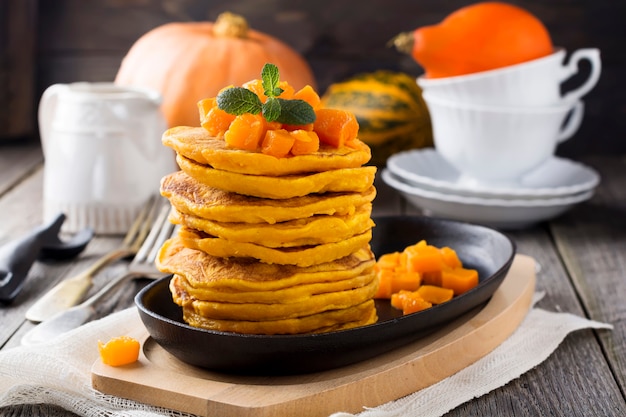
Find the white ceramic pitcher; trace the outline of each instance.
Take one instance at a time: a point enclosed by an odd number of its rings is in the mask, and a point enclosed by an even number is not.
[[[128,230],[141,207],[151,194],[158,192],[160,180],[164,175],[177,169],[173,151],[161,144],[161,135],[168,128],[160,110],[161,97],[159,93],[149,90],[117,86],[112,83],[78,83],[52,85],[45,91],[40,101],[38,114],[40,133],[45,160],[43,196],[44,200],[44,218],[48,219],[62,211],[67,217],[63,231],[76,231],[89,225],[99,234],[121,234]]]

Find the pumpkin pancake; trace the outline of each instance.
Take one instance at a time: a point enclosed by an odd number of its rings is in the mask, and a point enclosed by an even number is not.
[[[339,169],[315,173],[283,176],[272,176],[241,174],[212,168],[211,166],[200,164],[179,154],[176,158],[179,167],[190,176],[205,185],[226,191],[251,196],[274,199],[283,199],[303,196],[313,193],[336,192],[364,192],[373,185],[376,168],[371,166]]]
[[[211,235],[235,242],[246,242],[273,248],[323,244],[340,241],[364,232],[372,228],[374,224],[371,218],[371,204],[365,204],[358,207],[353,215],[318,215],[306,218],[272,224],[258,223],[230,223],[213,221],[180,212],[173,208],[169,217],[170,222],[199,230]]]
[[[287,303],[230,303],[199,300],[190,295],[180,286],[178,280],[171,280],[170,287],[174,302],[183,307],[191,307],[195,313],[203,317],[222,320],[259,321],[291,319],[332,310],[340,310],[355,306],[373,298],[378,286],[378,281],[374,280],[362,287],[335,292],[313,295],[303,300]]]
[[[374,186],[363,192],[354,192],[315,194],[279,200],[266,199],[242,195],[207,186],[198,182],[181,171],[177,171],[164,177],[161,182],[161,193],[180,212],[211,220],[225,222],[266,223],[273,223],[305,218],[320,214],[335,215],[353,215],[360,205],[371,203],[377,193]]]
[[[175,275],[173,279],[177,281],[174,286],[185,292],[188,296],[198,300],[208,301],[222,303],[246,303],[275,304],[297,302],[302,301],[316,295],[349,290],[365,286],[369,284],[376,279],[376,272],[372,269],[366,273],[349,279],[297,285],[283,289],[267,291],[239,291],[228,289],[223,289],[219,290],[200,288],[194,288],[184,276],[180,275]]]
[[[199,315],[190,307],[183,307],[183,319],[192,326],[212,330],[250,334],[286,334],[319,333],[349,329],[374,323],[378,320],[373,300],[370,300],[355,306],[340,310],[331,310],[316,314],[290,319],[263,321],[242,321],[207,318]]]
[[[375,264],[375,258],[369,247],[361,249],[343,258],[307,267],[299,267],[292,265],[266,264],[249,258],[223,258],[212,256],[201,251],[189,248],[183,245],[179,237],[175,237],[166,241],[160,249],[156,262],[157,266],[161,272],[182,275],[194,288],[223,292],[230,291],[251,292],[274,291],[291,288],[298,285],[303,285],[346,280],[370,273]]]
[[[182,227],[179,232],[179,236],[183,244],[188,247],[199,250],[211,255],[221,257],[251,257],[265,263],[289,265],[295,265],[303,267],[310,266],[315,264],[329,262],[346,256],[368,245],[372,236],[371,229],[365,232],[340,241],[325,244],[282,248],[271,248],[246,242],[236,242],[212,236],[200,231],[186,227]]]
[[[208,165],[221,170],[245,174],[277,176],[317,172],[346,168],[356,168],[368,162],[371,157],[371,152],[368,146],[357,139],[354,143],[354,147],[345,147],[338,148],[322,143],[317,153],[282,158],[278,158],[258,152],[229,148],[223,139],[210,136],[205,128],[180,126],[169,129],[162,135],[162,143],[171,148],[177,153],[201,164]]]

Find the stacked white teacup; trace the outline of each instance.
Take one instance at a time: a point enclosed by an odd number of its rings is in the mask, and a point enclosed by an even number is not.
[[[553,156],[558,145],[576,133],[583,118],[584,108],[582,97],[594,87],[600,77],[601,65],[599,50],[592,48],[575,50],[566,61],[566,50],[557,47],[551,55],[514,65],[466,75],[438,78],[418,77],[417,82],[423,91],[423,97],[429,108],[433,130],[435,147],[442,157],[459,171],[469,186],[473,183],[484,185],[503,186],[514,185],[520,177],[536,168]],[[585,81],[574,90],[562,94],[562,84],[579,71],[579,64],[586,59],[590,71]]]

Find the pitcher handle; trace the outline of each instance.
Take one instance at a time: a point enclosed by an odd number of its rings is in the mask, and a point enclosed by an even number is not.
[[[44,155],[46,155],[46,150],[49,134],[54,117],[57,105],[59,92],[68,89],[68,86],[64,84],[55,84],[48,87],[43,93],[39,103],[38,112],[38,121],[40,138]]]
[[[583,48],[575,51],[569,59],[567,64],[564,68],[563,75],[561,81],[562,81],[575,74],[578,70],[578,63],[585,59],[589,61],[591,68],[589,76],[584,83],[577,88],[565,94],[563,100],[574,102],[589,92],[597,83],[599,79],[601,71],[601,62],[599,49],[595,48]]]
[[[559,134],[557,138],[557,142],[559,143],[563,142],[573,136],[579,128],[581,124],[583,118],[584,110],[584,102],[579,100],[573,107],[566,125],[564,127]]]

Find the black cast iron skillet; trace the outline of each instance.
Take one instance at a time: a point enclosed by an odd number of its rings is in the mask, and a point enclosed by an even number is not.
[[[376,300],[379,322],[364,327],[322,334],[302,335],[247,335],[198,329],[184,323],[180,307],[174,304],[168,288],[169,277],[157,281],[144,288],[135,298],[141,318],[152,338],[167,351],[182,361],[192,365],[228,373],[259,375],[301,374],[326,370],[365,360],[416,340],[452,320],[487,302],[503,280],[512,263],[515,252],[514,243],[502,233],[486,227],[464,223],[413,216],[376,218],[371,245],[375,255],[398,251],[423,239],[435,246],[448,246],[456,250],[464,265],[479,270],[479,286],[447,302],[423,311],[404,316],[390,305],[389,300]]]

